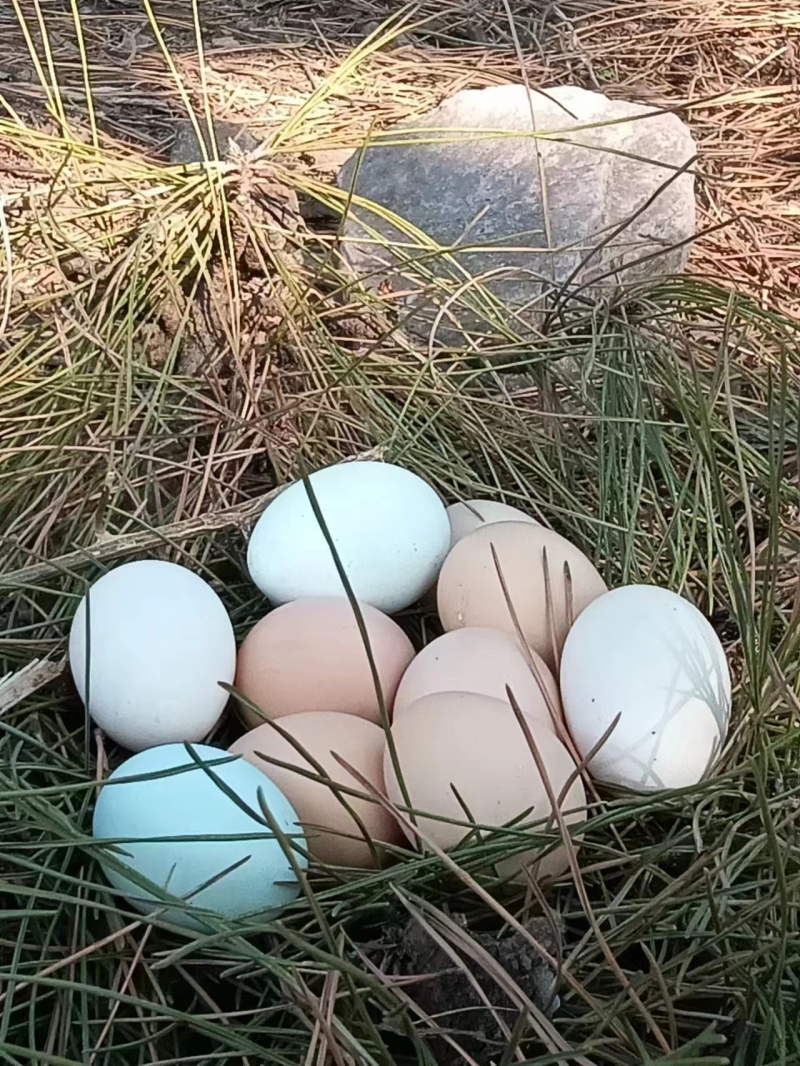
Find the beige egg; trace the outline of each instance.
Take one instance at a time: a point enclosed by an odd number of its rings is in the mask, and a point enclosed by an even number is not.
[[[312,780],[294,770],[269,763],[270,757],[311,773],[318,774],[315,766],[270,724],[266,723],[245,734],[229,748],[229,752],[240,755],[259,769],[277,786],[295,810],[305,833],[309,852],[319,861],[335,865],[369,867],[376,865],[376,858],[356,820],[328,783]],[[384,731],[373,723],[357,716],[333,712],[308,712],[283,718],[279,724],[320,767],[332,782],[365,793],[365,787],[334,758],[334,752],[366,778],[377,791],[384,793],[383,760],[386,743]],[[342,794],[342,798],[360,820],[383,862],[387,854],[379,843],[400,843],[402,835],[394,817],[376,802]]]
[[[472,693],[441,693],[421,698],[401,713],[392,726],[392,735],[404,784],[413,810],[444,818],[468,821],[464,805],[475,824],[501,828],[530,810],[522,821],[527,824],[549,817],[552,809],[543,780],[519,722],[498,700]],[[569,824],[584,819],[585,793],[572,758],[553,732],[528,719],[552,790]],[[416,818],[419,830],[445,850],[458,844],[469,832],[465,827],[423,816]],[[569,866],[562,846],[542,860],[537,877],[560,875]],[[387,749],[383,760],[388,797],[400,807],[406,805]],[[509,876],[537,860],[536,848],[503,861],[502,876]],[[561,798],[562,789],[571,781],[565,797]],[[417,840],[409,829],[408,838]]]
[[[379,704],[366,650],[352,607],[346,598],[321,597],[295,600],[273,610],[256,624],[247,635],[238,653],[235,687],[270,719],[312,711],[333,711],[359,716],[378,724],[381,720]],[[398,684],[415,652],[410,640],[393,620],[375,608],[365,604],[360,606],[387,709],[391,711]],[[264,719],[243,706],[239,711],[246,726],[252,728],[261,725]]]
[[[484,500],[469,500],[450,505],[447,510],[451,531],[451,548],[459,541],[476,529],[487,525],[510,521],[523,522],[540,525],[538,521],[523,511],[513,506],[499,502]]]
[[[571,623],[592,601],[607,591],[607,587],[591,562],[581,551],[559,534],[531,523],[506,522],[477,529],[462,539],[449,553],[441,571],[437,588],[437,602],[441,621],[446,631],[467,627],[486,627],[500,629],[516,639],[517,633],[493,556],[494,548],[513,608],[528,646],[538,653],[553,671],[557,668],[553,637],[559,655]],[[549,623],[546,572],[549,576],[554,627]],[[569,568],[570,582],[565,579],[565,567]]]
[[[397,692],[394,709],[395,717],[420,698],[437,692],[456,691],[486,695],[501,701],[510,710],[506,687],[510,687],[522,711],[548,727],[553,728],[548,699],[558,715],[562,712],[558,687],[552,672],[538,653],[531,651],[546,693],[544,695],[517,642],[500,630],[475,627],[454,630],[435,639],[418,654],[405,672]]]

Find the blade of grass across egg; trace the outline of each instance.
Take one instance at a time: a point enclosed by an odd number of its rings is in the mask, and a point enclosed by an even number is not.
[[[534,811],[532,807],[501,825],[477,822],[451,782],[451,787],[456,795],[456,799],[465,811],[466,820],[428,811],[415,807],[406,810],[405,804],[394,805],[406,815],[421,818],[445,825],[455,826],[464,830],[465,835],[478,834],[477,839],[482,842],[482,834],[494,834],[501,830],[514,830],[518,822]],[[333,751],[332,757],[349,773],[362,780],[361,772],[357,773],[350,763]],[[519,831],[520,839],[528,838],[528,828]],[[374,801],[376,791],[373,786],[369,791],[368,797]],[[460,841],[459,847],[464,847],[464,841]],[[547,820],[542,818],[542,824]]]
[[[279,720],[267,719],[265,723],[270,725],[301,755],[311,763],[312,770],[306,770],[296,765],[259,752],[253,752],[269,763],[297,773],[297,775],[313,781],[325,784],[333,791],[341,792],[344,797],[348,795],[360,799],[371,799],[371,796],[343,783],[333,781],[319,762],[283,727],[279,725]],[[251,702],[239,694],[235,689],[231,688],[232,694],[251,710]],[[334,751],[329,752],[346,770],[345,764]],[[231,758],[242,758],[238,754]]]
[[[568,633],[574,623],[574,598],[572,577],[569,562],[565,560],[563,568],[563,575],[565,595],[566,628]]]
[[[555,609],[548,558],[547,547],[542,547],[541,563],[543,574],[545,593],[545,605],[548,629],[553,657],[555,677],[559,679],[561,654],[555,618]]]
[[[597,804],[603,807],[603,802],[594,782],[586,767],[595,750],[584,760],[577,750],[565,723],[555,707],[536,663],[531,653],[521,627],[499,559],[495,546],[490,544],[492,555],[502,590],[522,652],[546,702],[557,737],[564,744],[572,758],[587,790]],[[625,848],[618,830],[612,825],[612,832],[620,848],[624,852]],[[571,580],[567,586],[567,603],[571,614],[572,610]],[[546,556],[546,548],[543,548],[543,564],[547,575]],[[552,599],[548,596],[549,583],[546,583],[546,599],[552,607]],[[608,733],[615,727],[619,716],[610,725]],[[565,573],[570,574],[569,565],[565,561]],[[608,737],[604,734],[600,741],[604,744]],[[507,689],[508,696],[512,699],[512,693]],[[570,783],[575,779],[571,774]]]
[[[334,781],[314,757],[290,734],[282,727],[278,726],[276,720],[267,720],[285,740],[293,746],[295,750],[311,763],[313,769],[307,770],[294,764],[257,751],[253,752],[266,762],[295,773],[300,777],[328,786],[332,791],[341,793],[342,795],[364,800],[372,800],[372,796],[344,783]],[[331,750],[330,755],[347,770],[348,764],[335,752]],[[232,758],[242,758],[238,754]]]
[[[476,821],[465,800],[453,781],[448,784],[450,789],[464,813],[468,822],[474,825]],[[465,844],[469,842],[470,837],[474,836],[476,840],[480,840],[480,833],[477,827],[470,830],[465,838],[461,843]]]
[[[241,810],[248,815],[255,821],[263,825],[266,824],[264,818],[239,796],[237,792],[215,773],[208,762],[204,762],[200,756],[195,752],[191,743],[185,742],[184,746],[192,760],[226,797],[230,800]],[[235,761],[241,757],[233,755],[229,757],[229,761]]]
[[[568,794],[566,784],[557,798],[553,791],[545,763],[533,738],[533,734],[525,717],[510,687],[506,686],[506,690],[512,710],[523,731],[527,745],[532,754],[550,804],[550,813],[546,818],[546,826],[549,830],[555,822],[557,826],[564,846],[568,851],[572,847],[571,840],[571,835],[567,832],[560,806],[560,796]],[[574,851],[570,859],[570,866],[578,863]],[[575,770],[570,775],[569,781],[575,781]],[[538,869],[538,860],[534,865]]]
[[[160,902],[161,906],[145,913],[141,921],[152,921],[163,916],[166,911],[173,910],[204,921],[225,922],[225,918],[212,910],[187,906],[200,891],[216,883],[248,862],[251,856],[244,856],[207,879],[183,895],[176,895],[169,890],[169,881],[174,873],[176,866],[172,867],[166,885],[151,881],[137,869],[117,859],[110,849],[104,856],[102,865],[108,865],[128,881]],[[130,890],[124,887],[108,885],[106,889],[112,897],[132,902]],[[146,842],[163,843],[188,841],[197,842],[197,835],[186,837],[148,837]],[[221,838],[225,840],[243,839],[236,834]],[[187,928],[178,924],[179,928],[185,932]],[[252,838],[263,839],[262,834]],[[219,839],[215,837],[204,838],[210,840]],[[175,924],[167,921],[171,927]],[[136,839],[130,842],[140,842]]]
[[[328,945],[330,952],[335,955],[337,940],[316,897],[306,871],[298,863],[296,853],[292,843],[274,818],[265,798],[263,791],[259,789],[257,794],[259,803],[264,818],[270,826],[284,853],[301,893],[305,898]],[[283,935],[289,935],[287,930]]]
[[[490,549],[503,596],[523,655],[536,681],[542,696],[545,701],[555,732],[560,736],[565,727],[553,701],[548,687],[544,682],[542,674],[531,653],[519,620],[519,617],[503,572],[495,545],[490,542]],[[556,684],[559,678],[555,676]]]
[[[337,550],[332,536],[326,523],[308,475],[304,475],[302,480],[317,522],[328,546],[338,574],[354,614],[368,660],[378,702],[381,721],[394,771],[405,802],[411,806],[391,730],[391,726],[376,661],[372,650],[368,632],[359,604]]]
[[[362,835],[376,864],[378,863],[378,854],[375,843],[369,834],[361,818],[345,797],[349,795],[359,799],[370,800],[370,796],[333,780],[318,760],[306,750],[300,742],[284,727],[275,719],[265,719],[265,724],[269,724],[279,736],[292,746],[296,752],[312,766],[312,771],[307,771],[295,765],[257,751],[252,752],[266,762],[295,773],[299,776],[328,787],[337,800],[352,818]],[[255,706],[231,686],[226,686],[245,707],[251,709]],[[332,757],[337,758],[336,753],[331,751]]]
[[[583,758],[576,751],[575,768],[568,778],[561,792],[559,799],[565,798],[573,782],[580,777],[585,783],[587,779],[592,780],[587,766],[609,739],[620,720],[622,713],[618,713],[601,736]],[[598,796],[597,802],[602,803]],[[509,689],[510,699],[512,695]],[[595,796],[599,795],[595,791]]]

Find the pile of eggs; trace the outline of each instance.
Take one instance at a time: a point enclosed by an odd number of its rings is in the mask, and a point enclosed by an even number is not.
[[[200,576],[174,563],[148,559],[121,565],[99,578],[80,603],[71,628],[69,655],[74,681],[90,715],[107,736],[134,753],[102,784],[92,827],[110,884],[143,912],[158,910],[176,925],[203,930],[205,913],[234,918],[282,906],[297,896],[309,858],[335,866],[376,867],[414,847],[444,848],[511,824],[523,844],[494,868],[502,877],[557,877],[569,866],[564,847],[542,853],[531,825],[571,825],[585,818],[589,780],[644,791],[694,785],[711,769],[726,739],[732,686],[724,651],[712,627],[692,604],[662,587],[635,585],[609,591],[591,561],[570,542],[514,507],[479,500],[445,506],[428,483],[397,465],[366,461],[334,465],[288,487],[264,510],[248,542],[248,569],[255,584],[273,606],[237,646],[230,620],[220,598]],[[418,652],[392,615],[430,597],[434,589],[443,633]],[[244,733],[226,750],[201,743],[219,725],[232,687]]]

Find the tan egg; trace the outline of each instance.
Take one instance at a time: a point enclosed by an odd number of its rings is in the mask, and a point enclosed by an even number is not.
[[[470,500],[450,505],[447,509],[451,532],[451,548],[459,541],[474,530],[487,525],[510,521],[523,522],[540,525],[538,521],[520,509],[500,502],[483,500]]]
[[[437,692],[458,691],[486,695],[502,701],[509,711],[506,686],[510,687],[522,711],[548,727],[553,727],[548,698],[557,714],[561,714],[561,702],[557,684],[548,666],[536,652],[531,652],[548,696],[544,695],[517,642],[500,630],[476,627],[453,630],[429,643],[414,659],[404,675],[397,692],[394,708],[395,717],[420,698]]]
[[[305,833],[309,852],[319,861],[335,865],[372,867],[376,864],[375,857],[354,817],[339,800],[330,785],[310,779],[292,769],[274,765],[267,760],[275,759],[316,775],[315,766],[270,724],[266,723],[245,734],[229,748],[229,752],[240,755],[259,769],[277,786],[296,812]],[[383,757],[386,744],[384,731],[375,724],[357,716],[333,712],[309,712],[282,718],[279,724],[322,769],[332,782],[365,792],[365,787],[334,758],[332,751],[365,777],[377,791],[384,793]],[[396,821],[379,803],[343,794],[345,801],[362,823],[369,838],[373,840],[382,861],[387,857],[379,842],[400,843],[402,836]]]
[[[487,627],[500,629],[516,639],[517,633],[492,553],[494,547],[509,596],[527,644],[541,656],[553,671],[557,666],[547,609],[545,551],[552,601],[556,648],[559,655],[571,623],[592,601],[607,591],[607,587],[591,562],[581,551],[559,534],[531,523],[505,522],[475,530],[458,543],[448,555],[440,574],[437,590],[437,602],[441,621],[446,631],[467,627]],[[569,567],[570,583],[565,578],[565,566]]]
[[[377,724],[381,721],[379,704],[366,650],[352,607],[346,598],[321,597],[295,600],[273,610],[250,630],[238,653],[235,687],[270,719],[312,711],[334,711],[359,716]],[[365,604],[360,605],[387,708],[391,710],[398,684],[415,652],[410,640],[393,620],[375,608]],[[242,706],[240,713],[246,726],[251,729],[262,724],[264,719]]]
[[[400,713],[392,727],[392,735],[403,779],[413,810],[466,822],[465,805],[475,824],[500,828],[530,811],[523,820],[524,825],[550,816],[552,808],[547,791],[519,722],[498,700],[472,693],[439,693],[420,699]],[[584,820],[585,793],[571,756],[553,732],[528,719],[554,796],[558,799],[568,781],[572,781],[560,805],[568,823]],[[425,835],[445,850],[458,844],[468,832],[465,827],[421,816],[416,823]],[[565,849],[559,848],[542,861],[537,877],[560,875],[568,866]],[[384,771],[388,797],[401,808],[405,803],[387,748],[384,758]],[[534,849],[505,861],[502,876],[509,876],[537,858]],[[409,829],[408,838],[417,840]]]

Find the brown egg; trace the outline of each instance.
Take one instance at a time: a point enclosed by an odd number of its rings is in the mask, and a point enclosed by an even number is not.
[[[274,765],[268,759],[276,759],[315,774],[319,773],[313,764],[270,724],[266,723],[245,734],[229,748],[229,752],[243,756],[274,782],[294,808],[306,835],[308,850],[318,861],[336,865],[370,867],[375,865],[375,857],[355,819],[328,784],[310,779],[290,769]],[[332,782],[365,792],[364,786],[333,757],[332,751],[364,776],[377,791],[384,792],[383,759],[386,744],[384,731],[373,723],[357,716],[333,712],[307,712],[283,718],[279,724],[322,769]],[[379,842],[398,843],[402,838],[397,822],[379,803],[343,794],[343,798],[360,820],[382,860],[387,857]]]
[[[466,627],[486,627],[500,629],[516,639],[517,633],[492,554],[494,547],[513,607],[528,645],[544,659],[552,671],[557,668],[548,616],[544,559],[545,549],[552,601],[556,648],[559,655],[568,631],[570,614],[573,621],[592,601],[607,591],[607,587],[591,562],[581,551],[557,533],[529,523],[506,522],[478,528],[460,541],[448,554],[439,577],[437,592],[438,609],[443,626],[448,631]],[[565,578],[565,568],[568,564],[572,591]]]
[[[520,509],[500,502],[485,500],[469,500],[450,505],[447,509],[451,530],[451,548],[472,531],[486,525],[509,521],[523,522],[540,525],[538,521]]]
[[[270,719],[312,711],[334,711],[358,716],[380,724],[379,704],[366,650],[351,605],[346,598],[320,597],[294,600],[272,611],[254,626],[245,639],[238,653],[235,687]],[[360,604],[387,709],[391,711],[398,684],[414,653],[412,643],[395,622],[374,607]],[[245,707],[239,710],[248,729],[263,724],[263,719]]]
[[[542,777],[518,720],[497,700],[472,693],[441,693],[421,698],[402,712],[392,726],[392,735],[402,776],[413,809],[466,823],[465,805],[475,824],[500,828],[530,810],[523,822],[527,824],[549,817],[552,809]],[[575,771],[575,762],[553,732],[528,718],[552,791],[557,799]],[[464,827],[422,816],[416,822],[422,832],[445,850],[458,844],[469,831]],[[568,823],[584,820],[585,793],[580,779],[576,774],[560,806]],[[542,860],[537,877],[560,875],[567,867],[566,851],[561,847]],[[400,807],[406,805],[387,749],[383,760],[388,797]],[[504,861],[502,875],[507,877],[537,859],[536,848]],[[409,829],[408,838],[416,840]]]
[[[396,695],[394,709],[395,717],[420,698],[437,692],[456,691],[482,694],[502,701],[509,711],[506,686],[510,687],[522,711],[551,728],[553,724],[547,700],[516,641],[500,630],[475,627],[454,630],[434,640],[419,653],[405,672]],[[562,714],[558,687],[550,669],[536,652],[531,651],[547,694],[557,714]]]

